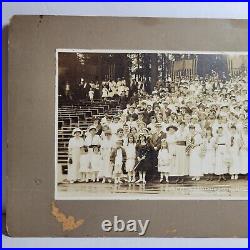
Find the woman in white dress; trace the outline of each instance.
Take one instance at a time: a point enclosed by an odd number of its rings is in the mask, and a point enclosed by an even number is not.
[[[205,150],[205,154],[203,162],[203,172],[206,176],[207,174],[207,181],[211,181],[213,180],[213,176],[215,173],[215,160],[216,160],[215,156],[216,151],[215,150],[215,139],[213,136],[211,127],[210,127],[206,129],[206,132],[205,137],[203,141]]]
[[[176,183],[184,183],[184,176],[187,176],[189,173],[189,169],[188,158],[186,154],[186,145],[188,132],[184,122],[180,122],[180,125],[178,130],[176,133],[176,159],[175,163],[176,169],[176,174],[178,177],[176,181]]]
[[[170,171],[169,158],[169,154],[168,147],[166,139],[162,139],[161,142],[161,147],[158,154],[158,171],[160,174],[160,183],[162,183],[165,177],[167,183],[169,183],[169,179],[168,179]]]
[[[229,148],[230,162],[229,171],[232,180],[236,180],[238,179],[238,175],[241,173],[240,156],[239,158],[240,148],[240,137],[237,132],[236,126],[232,124],[230,134]]]
[[[112,168],[110,162],[110,156],[112,149],[113,144],[112,134],[110,130],[106,130],[104,133],[104,136],[102,141],[101,142],[101,151],[102,161],[99,177],[104,179],[102,179],[102,183],[105,183],[108,178],[109,183],[110,181],[111,183],[112,173]]]
[[[190,125],[189,128],[190,134],[188,140],[187,146],[189,146],[191,147],[190,154],[190,164],[189,175],[192,176],[192,180],[199,181],[201,176],[203,176],[202,169],[202,154],[201,156],[202,148],[202,137],[200,133],[195,130],[195,126],[194,125]]]
[[[71,138],[70,138],[68,146],[68,180],[72,183],[76,182],[79,178],[80,180],[80,174],[79,170],[80,166],[80,148],[84,145],[84,141],[82,137],[82,133],[81,129],[77,128],[75,128],[72,133],[73,137]]]
[[[136,156],[136,144],[134,136],[131,134],[129,134],[128,137],[127,142],[124,147],[124,148],[126,152],[127,157],[126,166],[126,171],[128,174],[128,182],[130,183],[135,182],[135,171],[134,171]]]
[[[241,174],[245,174],[244,175],[248,174],[248,127],[246,124],[243,128],[243,132],[241,134],[240,152],[240,160],[241,170]]]
[[[169,162],[171,170],[170,169],[170,174],[171,176],[175,176],[177,175],[176,170],[176,143],[177,139],[176,136],[176,132],[178,128],[176,126],[172,126],[167,127],[166,131],[167,131],[166,141],[167,141],[169,153]]]
[[[227,134],[224,133],[224,131],[223,127],[218,127],[216,139],[216,145],[215,143],[216,149],[216,159],[215,170],[215,174],[219,176],[218,182],[223,180],[226,181],[225,173],[226,175],[228,172],[228,138]]]

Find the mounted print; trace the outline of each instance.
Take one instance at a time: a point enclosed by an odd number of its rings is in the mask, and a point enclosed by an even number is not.
[[[6,227],[8,235],[14,237],[118,237],[247,238],[248,198],[248,52],[247,39],[248,29],[246,20],[103,17],[41,16],[14,16],[9,27],[8,90],[7,153],[6,192]]]

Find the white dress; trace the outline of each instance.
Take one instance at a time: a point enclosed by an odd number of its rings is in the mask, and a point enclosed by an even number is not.
[[[108,96],[108,92],[109,92],[107,88],[103,88],[102,91],[102,96],[103,98],[107,98]]]
[[[122,166],[123,162],[122,149],[120,148],[121,149],[117,149],[115,160],[114,167],[114,173],[117,174],[122,174]]]
[[[176,133],[176,138],[177,142],[176,143],[176,158],[175,162],[176,170],[176,176],[184,176],[189,174],[189,159],[186,153],[186,148],[187,132],[185,128],[183,131],[179,130]]]
[[[217,136],[216,141],[217,146],[218,144],[216,151],[216,159],[215,170],[215,174],[218,175],[226,174],[229,172],[228,169],[228,149],[227,144],[228,146],[228,139],[226,135],[225,134],[221,136]]]
[[[169,158],[169,154],[168,149],[160,149],[158,155],[158,172],[169,173],[170,171]]]
[[[101,157],[100,153],[94,153],[94,151],[91,155],[91,157],[90,161],[91,167],[90,172],[99,172],[101,168],[102,160],[101,162]]]
[[[72,138],[70,138],[68,147],[69,151],[69,155],[71,155],[72,159],[72,164],[69,164],[68,167],[68,179],[71,181],[76,181],[79,177],[80,179],[80,174],[79,170],[80,166],[80,146],[81,148],[84,144],[84,142],[83,138],[79,137],[80,138],[74,137]]]
[[[123,148],[125,149],[127,158],[126,163],[126,171],[128,172],[133,171],[133,170],[135,166],[136,150],[136,144],[134,143],[130,143]]]
[[[176,133],[172,134],[171,136],[171,134],[167,134],[166,139],[168,145],[169,157],[169,162],[171,170],[170,171],[171,176],[176,176],[176,174],[177,176],[175,163],[176,159],[176,143],[177,139],[176,137]]]
[[[94,91],[90,90],[92,91],[89,91],[89,96],[90,100],[93,100],[94,95]]]
[[[214,174],[215,172],[215,163],[216,159],[215,142],[215,138],[213,137],[209,139],[207,138],[204,139],[205,152],[205,156],[204,156],[202,169],[204,174]]]
[[[237,134],[233,135],[231,134],[229,138],[230,139],[229,144],[229,154],[230,158],[229,173],[232,175],[236,174],[240,174],[241,173],[240,156],[240,138]]]
[[[203,176],[202,170],[202,166],[203,160],[201,156],[202,144],[202,138],[200,134],[198,133],[194,135],[194,145],[195,147],[191,149],[190,154],[190,164],[189,175],[195,177],[199,177]]]
[[[244,174],[248,174],[248,134],[242,134],[241,141],[242,139],[242,143],[240,151],[240,158],[241,172],[239,173]]]
[[[90,156],[89,152],[85,154],[81,154],[80,157],[80,172],[86,173],[90,171]]]
[[[113,142],[112,138],[108,140],[105,136],[103,140],[101,143],[101,151],[102,161],[101,168],[99,174],[100,177],[104,177],[108,178],[112,177],[112,168],[110,162],[110,156],[112,148]]]

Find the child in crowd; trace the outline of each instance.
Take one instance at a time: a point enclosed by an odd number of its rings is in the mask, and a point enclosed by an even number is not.
[[[170,169],[169,154],[167,146],[167,143],[166,139],[162,139],[161,142],[161,147],[158,154],[158,171],[160,174],[160,183],[162,183],[165,176],[165,178],[166,182],[169,183],[168,176],[169,178]]]

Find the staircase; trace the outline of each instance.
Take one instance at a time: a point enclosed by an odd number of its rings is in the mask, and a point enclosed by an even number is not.
[[[72,130],[77,127],[84,131],[86,131],[88,127],[92,124],[93,117],[98,117],[101,119],[104,115],[106,113],[113,115],[117,114],[120,110],[119,101],[117,100],[111,100],[105,102],[101,100],[96,100],[92,103],[88,101],[83,102],[79,105],[64,106],[60,106],[58,109],[58,152],[57,161],[59,165],[63,175],[67,173],[68,148],[68,144],[69,140],[72,136]]]

